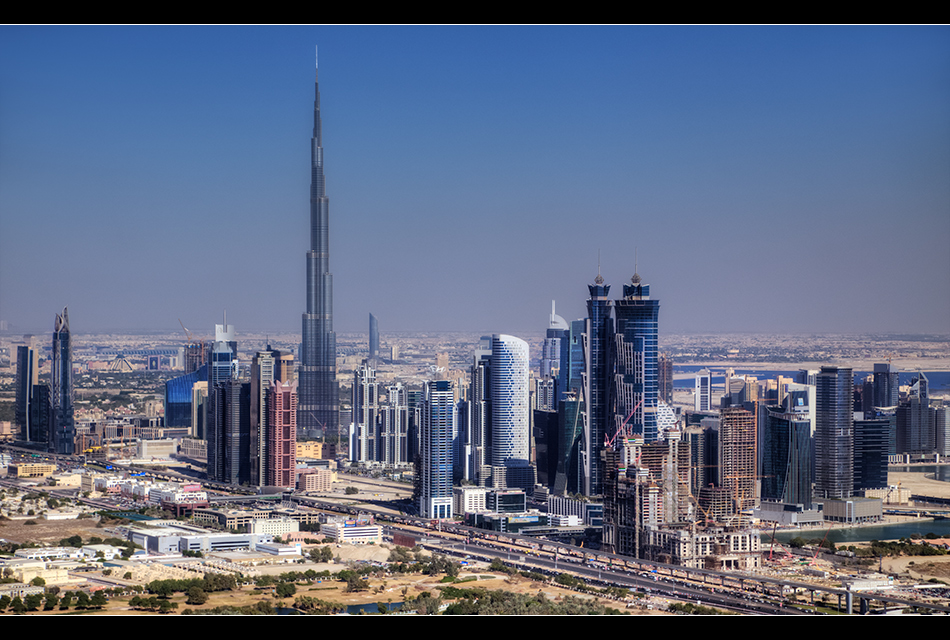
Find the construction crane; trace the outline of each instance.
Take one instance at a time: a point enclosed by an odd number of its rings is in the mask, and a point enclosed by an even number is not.
[[[616,439],[621,433],[625,431],[625,428],[628,422],[633,416],[643,402],[643,399],[641,399],[619,427],[613,437],[609,438],[605,435],[605,447],[612,447]]]

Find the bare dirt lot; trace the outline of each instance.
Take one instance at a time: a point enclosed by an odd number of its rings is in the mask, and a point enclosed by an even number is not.
[[[85,541],[94,536],[105,538],[110,536],[103,528],[98,526],[98,521],[93,519],[47,521],[41,518],[26,520],[0,520],[0,538],[19,544],[30,542],[57,546],[60,540],[79,534]],[[37,524],[25,524],[33,521]]]

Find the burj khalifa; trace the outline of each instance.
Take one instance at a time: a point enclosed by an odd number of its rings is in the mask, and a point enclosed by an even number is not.
[[[301,360],[298,372],[298,430],[311,436],[315,430],[333,435],[337,434],[339,422],[339,393],[336,375],[336,351],[332,317],[332,275],[329,269],[329,202],[326,192],[318,75],[318,65],[315,83],[314,122],[311,148],[310,235],[311,248],[307,253],[307,306],[302,318],[302,335]]]

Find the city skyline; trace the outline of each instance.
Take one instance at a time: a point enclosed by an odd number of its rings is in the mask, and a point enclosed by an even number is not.
[[[110,330],[177,330],[178,320],[202,334],[227,310],[242,331],[299,329],[306,221],[306,105],[314,43],[321,48],[334,208],[333,237],[337,331],[362,332],[370,309],[390,331],[430,330],[518,333],[541,331],[552,298],[567,321],[585,316],[586,285],[596,276],[599,250],[606,284],[619,288],[635,272],[634,246],[641,270],[664,300],[663,332],[947,332],[950,302],[950,29],[943,27],[1,27],[0,57],[0,317],[16,332],[48,333],[50,313],[68,304],[76,333]],[[281,247],[260,264],[257,255],[264,246]]]

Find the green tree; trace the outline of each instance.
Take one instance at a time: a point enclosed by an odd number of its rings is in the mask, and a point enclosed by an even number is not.
[[[206,603],[208,599],[208,595],[204,590],[197,586],[194,586],[188,589],[186,604],[197,605],[201,605]]]
[[[293,597],[296,593],[296,586],[291,582],[284,582],[276,585],[276,596],[280,598]]]

